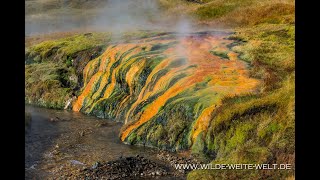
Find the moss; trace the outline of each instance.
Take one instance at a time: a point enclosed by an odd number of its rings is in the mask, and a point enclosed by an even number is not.
[[[71,57],[68,57],[66,63],[67,68],[68,67],[72,66],[72,61],[73,61]]]
[[[158,125],[155,131],[154,135],[154,139],[158,139],[157,140],[164,138],[165,134],[166,134],[165,130],[161,124],[159,125]]]
[[[164,149],[176,151],[177,150],[185,150],[189,148],[188,141],[189,134],[190,130],[190,126],[194,119],[193,108],[197,102],[197,97],[187,98],[181,98],[180,101],[176,101],[182,96],[176,96],[176,97],[169,99],[167,103],[163,107],[158,114],[146,123],[141,126],[133,132],[140,132],[138,136],[145,140],[145,143],[148,143],[154,146],[157,146]]]
[[[90,35],[84,34],[78,34],[71,36],[63,38],[52,40],[48,40],[38,44],[32,46],[27,48],[26,55],[26,63],[31,63],[36,62],[38,63],[44,61],[61,61],[69,64],[69,58],[75,57],[77,53],[86,50],[91,49],[97,47],[104,47],[108,45],[112,40],[112,34],[109,32],[102,32],[100,33],[90,33]],[[127,41],[131,40],[155,36],[161,32],[141,31],[134,31],[132,32],[125,32],[122,34],[124,39]],[[164,46],[169,46],[169,44],[164,44]],[[160,46],[164,49],[165,47]]]
[[[36,64],[26,65],[25,70],[25,79],[26,77],[25,85],[25,89],[26,103],[36,104],[42,106],[50,108],[56,108],[61,109],[64,107],[65,103],[71,96],[72,92],[72,88],[75,87],[76,83],[69,79],[70,76],[74,75],[74,73],[71,69],[61,65],[53,63],[42,63]]]
[[[162,69],[160,70],[155,74],[154,75],[151,80],[151,84],[150,82],[149,86],[150,91],[152,91],[156,83],[162,76],[166,75],[169,71],[167,68],[166,69]]]
[[[35,57],[40,57],[37,62],[52,60],[61,61],[66,60],[70,57],[72,57],[78,52],[95,47],[106,45],[110,40],[110,33],[93,33],[92,36],[87,36],[84,34],[76,35],[56,40],[49,40],[35,45],[28,48],[26,53],[28,61],[31,62],[33,61]]]
[[[226,139],[228,139],[226,142],[226,147],[225,151],[227,151],[227,152],[243,144],[247,141],[249,137],[251,137],[250,131],[254,128],[253,124],[249,123],[245,123],[238,126],[237,126],[235,130],[232,128],[227,132]]]
[[[136,143],[137,135],[136,133],[131,133],[127,138],[127,142],[131,144],[135,144]]]
[[[202,154],[204,153],[205,143],[203,139],[204,134],[203,133],[202,131],[197,137],[194,143],[191,148],[191,152],[194,154]]]
[[[270,122],[267,126],[262,128],[258,133],[258,136],[261,138],[267,138],[265,137],[270,136],[275,133],[282,128],[277,122]]]
[[[210,51],[212,54],[220,57],[223,59],[228,59],[229,60],[228,52],[226,51],[221,51],[214,50]]]

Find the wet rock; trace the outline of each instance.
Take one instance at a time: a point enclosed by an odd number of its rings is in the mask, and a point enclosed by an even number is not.
[[[62,118],[55,116],[57,117],[52,117],[48,120],[51,122],[65,121],[63,120],[66,120]]]
[[[100,164],[99,162],[95,162],[92,167],[92,169],[96,169]]]
[[[79,134],[81,137],[89,134],[93,133],[93,132],[92,128],[86,128],[88,129],[81,130],[80,129]]]
[[[85,164],[81,162],[76,160],[70,160],[70,163],[74,165],[83,165]]]

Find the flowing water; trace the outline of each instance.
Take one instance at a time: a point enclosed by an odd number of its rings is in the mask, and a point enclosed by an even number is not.
[[[120,156],[134,156],[139,155],[163,164],[156,158],[158,150],[153,148],[127,145],[121,142],[119,138],[119,131],[122,124],[111,120],[99,119],[95,117],[85,115],[78,112],[63,110],[54,110],[30,106],[26,106],[26,112],[31,112],[31,125],[27,128],[25,136],[25,168],[26,179],[57,179],[69,174],[78,172],[85,167],[90,167],[96,162],[117,160]],[[157,177],[160,179],[172,179],[173,177]]]

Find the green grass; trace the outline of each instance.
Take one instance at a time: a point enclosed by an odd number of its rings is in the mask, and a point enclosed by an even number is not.
[[[281,82],[289,75],[293,74],[295,67],[295,58],[294,54],[295,48],[295,26],[290,24],[261,24],[253,27],[247,28],[240,28],[236,29],[237,33],[236,38],[240,39],[247,42],[241,45],[233,47],[233,50],[240,53],[240,59],[249,62],[253,67],[251,73],[252,76],[263,79],[264,87],[263,91],[265,91],[279,87]]]
[[[43,61],[57,61],[71,64],[69,61],[76,57],[77,53],[85,50],[92,49],[96,47],[105,47],[111,43],[115,43],[118,41],[123,42],[127,42],[132,40],[150,37],[156,36],[162,32],[142,31],[131,31],[129,32],[125,32],[119,35],[115,35],[109,32],[84,33],[78,34],[63,38],[44,41],[44,42],[31,46],[26,49],[25,59],[27,64],[34,63],[39,63]]]
[[[25,102],[27,103],[34,104],[45,107],[52,108],[62,109],[64,106],[66,101],[71,98],[72,88],[77,87],[77,82],[68,79],[75,74],[72,68],[69,68],[60,64],[50,63],[41,63],[37,64],[26,65],[25,70]]]
[[[220,4],[211,4],[206,6],[202,6],[198,8],[195,12],[196,17],[201,20],[206,20],[220,17],[230,12],[236,8],[236,6],[235,5],[231,5],[224,3]]]
[[[160,4],[163,9],[169,13],[174,14],[177,12],[187,15],[193,18],[197,21],[210,24],[213,23],[213,28],[217,26],[232,28],[235,27],[242,27],[261,24],[262,23],[271,23],[276,24],[283,23],[287,24],[294,23],[294,11],[295,13],[294,4],[295,0],[269,0],[265,1],[253,0],[202,0],[202,3],[197,3],[192,1],[182,0],[160,0]]]
[[[100,46],[106,45],[111,39],[111,33],[91,33],[89,34],[82,34],[69,37],[56,40],[51,40],[40,43],[35,45],[28,48],[26,52],[26,56],[27,62],[31,63],[34,62],[39,63],[43,61],[50,61],[48,60],[61,61],[65,62],[72,58],[78,52]]]
[[[293,70],[295,65],[294,58],[293,53],[294,55],[295,39],[295,26],[286,24],[261,24],[263,25],[258,25],[253,28],[240,28],[236,29],[237,33],[237,37],[241,39],[249,42],[241,46],[234,47],[234,49],[242,54],[241,58],[247,61],[251,62],[258,61],[272,68],[276,71],[285,70]]]

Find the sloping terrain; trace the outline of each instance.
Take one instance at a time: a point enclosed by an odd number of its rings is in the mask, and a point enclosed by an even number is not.
[[[73,110],[95,115],[105,118],[110,118],[125,122],[126,126],[121,134],[121,140],[126,140],[133,144],[137,143],[150,144],[168,149],[187,149],[195,140],[201,132],[206,132],[209,125],[212,112],[220,105],[223,98],[253,92],[258,84],[258,80],[249,77],[246,64],[237,58],[237,54],[229,50],[227,46],[234,41],[224,39],[225,35],[209,35],[191,35],[178,40],[172,38],[160,40],[147,39],[147,42],[122,44],[109,47],[101,56],[89,62],[83,71],[84,85],[82,92],[73,106]],[[227,57],[215,55],[214,51],[224,53]]]

